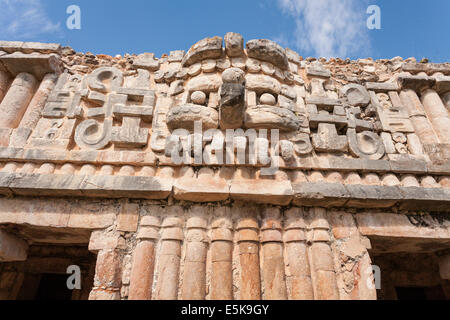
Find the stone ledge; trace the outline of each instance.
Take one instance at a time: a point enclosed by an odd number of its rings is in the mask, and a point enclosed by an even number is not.
[[[165,199],[171,194],[173,183],[172,179],[168,179],[153,177],[100,176],[51,175],[6,173],[0,173],[0,194],[22,196],[79,196],[105,198],[132,198],[156,200],[161,199]]]
[[[0,161],[11,162],[32,162],[61,164],[68,163],[78,164],[109,165],[125,165],[148,166],[155,166],[157,162],[161,165],[168,166],[175,166],[169,157],[159,156],[151,152],[127,151],[116,152],[108,151],[70,151],[58,150],[26,149],[7,147],[0,147]],[[348,172],[357,171],[383,173],[389,172],[405,174],[427,174],[446,175],[450,174],[450,160],[440,164],[435,164],[421,160],[409,159],[392,161],[382,160],[354,159],[350,159],[333,156],[320,157],[302,157],[296,158],[292,163],[285,163],[281,157],[279,161],[281,169],[294,170],[309,170],[342,171]],[[218,165],[210,165],[212,168]]]
[[[8,53],[18,52],[17,51],[25,53],[31,53],[36,52],[45,54],[54,53],[60,53],[61,49],[61,45],[56,43],[46,43],[32,42],[10,41],[0,41],[0,51],[4,51]]]
[[[401,187],[354,185],[348,185],[329,183],[308,183],[292,184],[288,181],[268,180],[264,179],[256,180],[242,179],[224,180],[219,183],[212,181],[205,181],[197,186],[191,186],[171,178],[124,176],[88,176],[0,173],[0,194],[11,196],[66,196],[108,198],[126,198],[159,200],[166,199],[172,194],[179,200],[198,202],[216,202],[230,199],[266,204],[286,206],[292,203],[297,206],[343,207],[364,208],[389,208],[398,205],[400,209],[410,210],[445,211],[450,210],[450,190],[437,188]],[[189,183],[195,183],[196,179],[191,179]]]
[[[400,209],[411,210],[444,211],[450,210],[450,190],[446,189],[438,189],[407,187],[372,186],[358,185],[350,185],[319,183],[303,183],[301,184],[293,184],[294,196],[293,204],[299,206],[347,207],[362,208],[372,207],[373,208],[388,208],[399,205]]]
[[[4,55],[0,57],[0,61],[3,65],[13,76],[17,76],[19,74],[23,72],[30,73],[37,77],[40,81],[46,74],[51,73],[59,74],[63,72],[62,63],[59,56],[55,54],[42,54],[36,53],[28,54],[20,52],[15,52],[15,53]]]

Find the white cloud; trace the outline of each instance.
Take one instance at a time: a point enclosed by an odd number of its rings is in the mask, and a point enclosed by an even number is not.
[[[44,34],[61,32],[60,23],[53,23],[48,16],[41,1],[42,0],[0,0],[0,40],[14,40],[29,39]]]
[[[349,55],[360,54],[367,51],[370,46],[366,24],[367,17],[364,5],[367,1],[353,0],[277,0],[284,13],[294,17],[296,24],[296,29],[294,33],[294,45],[300,50],[311,52],[320,57],[340,57],[345,58]]]

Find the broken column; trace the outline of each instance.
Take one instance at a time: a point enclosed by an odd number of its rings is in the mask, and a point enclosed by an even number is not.
[[[35,77],[28,73],[19,73],[11,85],[11,86],[0,105],[0,128],[16,128],[19,124],[33,96],[37,81]]]
[[[120,290],[122,285],[122,262],[123,254],[121,249],[103,249],[98,252],[95,274],[94,285],[89,297],[89,300],[121,300]]]

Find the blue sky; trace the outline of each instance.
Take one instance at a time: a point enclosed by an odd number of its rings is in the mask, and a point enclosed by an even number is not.
[[[303,56],[335,56],[355,58],[372,57],[376,59],[400,56],[407,58],[413,56],[419,59],[426,57],[435,62],[450,61],[450,1],[446,0],[320,0],[229,0],[225,1],[203,0],[130,0],[124,1],[108,0],[0,0],[0,40],[17,40],[47,42],[56,42],[73,47],[76,51],[110,54],[153,52],[158,56],[179,49],[188,50],[191,45],[202,38],[218,35],[222,36],[229,31],[241,33],[245,39],[265,38],[274,40],[297,51]],[[68,16],[66,10],[69,5],[78,5],[81,9],[81,30],[67,30],[66,23]],[[369,16],[366,12],[367,7],[374,4],[381,8],[381,30],[367,30],[366,21]]]

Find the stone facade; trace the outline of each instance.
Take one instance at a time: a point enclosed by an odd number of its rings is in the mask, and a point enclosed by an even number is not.
[[[35,298],[41,274],[65,274],[68,265],[79,265],[83,274],[82,288],[71,295],[71,299],[212,299],[281,299],[355,299],[402,298],[402,287],[419,287],[430,292],[427,297],[436,297],[437,286],[444,297],[450,298],[450,64],[417,63],[414,59],[371,60],[307,59],[268,40],[251,40],[245,43],[241,35],[229,32],[226,36],[203,39],[186,51],[174,51],[157,59],[152,53],[114,57],[79,53],[55,44],[0,42],[0,299]],[[394,273],[398,255],[425,267],[407,271],[408,263]],[[372,264],[380,267],[382,288],[376,291]],[[203,129],[201,136],[196,131],[199,122]]]

